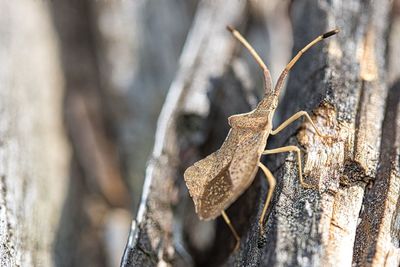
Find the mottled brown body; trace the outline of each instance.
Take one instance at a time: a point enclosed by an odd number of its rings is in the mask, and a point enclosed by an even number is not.
[[[274,95],[269,95],[251,112],[242,114],[234,115],[228,118],[228,122],[231,127],[231,129],[221,148],[207,157],[197,162],[192,166],[187,169],[184,175],[190,194],[194,201],[197,214],[202,219],[213,219],[221,214],[221,212],[231,205],[251,184],[258,170],[258,163],[266,145],[267,139],[272,128],[272,116],[274,111],[272,103],[275,99]]]
[[[273,91],[270,73],[265,64],[248,42],[235,30],[228,27],[234,36],[247,48],[264,72],[265,86],[265,95],[256,108],[252,112],[230,116],[228,122],[231,128],[226,139],[220,149],[203,159],[195,163],[185,171],[184,178],[195,205],[196,212],[201,219],[213,219],[221,214],[232,231],[237,241],[236,249],[238,247],[240,238],[224,211],[249,187],[260,167],[266,176],[269,183],[269,189],[259,222],[260,228],[263,232],[263,222],[276,182],[271,172],[259,161],[262,155],[286,152],[297,152],[300,183],[304,188],[313,188],[303,181],[302,172],[300,149],[294,146],[289,146],[268,150],[264,150],[269,136],[277,134],[291,123],[302,116],[306,117],[314,128],[317,134],[323,137],[312,121],[307,112],[301,111],[295,114],[274,130],[272,128],[272,119],[277,106],[280,92],[289,71],[305,51],[320,41],[337,33],[336,29],[319,36],[298,52],[294,58],[290,61],[281,74]]]

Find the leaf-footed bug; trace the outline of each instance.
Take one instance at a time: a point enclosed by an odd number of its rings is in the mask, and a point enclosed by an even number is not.
[[[259,225],[262,235],[264,231],[263,222],[276,184],[276,180],[269,169],[259,161],[262,155],[272,154],[284,152],[297,152],[298,169],[300,184],[307,189],[313,187],[303,181],[300,149],[295,146],[287,146],[269,150],[265,150],[267,140],[269,135],[276,135],[294,121],[304,115],[319,136],[324,137],[317,128],[306,111],[299,111],[273,130],[272,125],[273,116],[277,107],[279,95],[289,71],[302,55],[306,51],[318,42],[339,32],[337,29],[328,32],[317,37],[297,53],[284,69],[279,78],[274,89],[269,71],[264,62],[253,48],[238,31],[228,26],[228,29],[232,34],[250,53],[264,72],[265,94],[255,109],[247,113],[230,116],[228,122],[231,128],[226,139],[220,149],[189,167],[184,174],[184,178],[195,205],[196,212],[201,219],[213,219],[221,215],[231,230],[236,240],[235,250],[239,248],[240,238],[227,215],[225,211],[251,184],[259,168],[263,171],[269,184],[269,188],[261,215],[259,219]]]

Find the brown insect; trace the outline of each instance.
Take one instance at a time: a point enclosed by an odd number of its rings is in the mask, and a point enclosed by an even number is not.
[[[238,31],[228,26],[227,28],[233,35],[250,53],[264,72],[265,86],[265,95],[256,108],[248,113],[233,115],[228,118],[228,122],[231,128],[226,139],[220,149],[189,167],[184,174],[184,178],[195,205],[196,212],[201,219],[214,219],[221,214],[237,241],[235,249],[239,248],[240,238],[225,211],[251,184],[257,172],[259,166],[264,173],[269,184],[269,188],[259,223],[261,234],[264,230],[263,226],[264,218],[275,187],[276,181],[270,170],[259,161],[262,155],[293,151],[297,153],[300,184],[307,189],[313,187],[303,181],[300,149],[295,146],[287,146],[269,150],[265,150],[267,140],[269,135],[276,135],[294,121],[303,116],[309,121],[319,136],[323,136],[316,127],[306,111],[299,111],[273,130],[272,125],[272,119],[278,103],[279,94],[288,73],[304,52],[320,41],[340,32],[336,29],[319,36],[304,47],[296,55],[287,65],[281,74],[273,90],[270,73],[264,62],[253,48]]]

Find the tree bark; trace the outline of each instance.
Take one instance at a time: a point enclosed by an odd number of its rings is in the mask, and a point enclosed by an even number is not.
[[[196,124],[196,118],[206,117],[209,113],[210,105],[207,96],[207,88],[213,87],[215,83],[214,77],[220,77],[223,73],[229,59],[233,52],[234,42],[224,27],[229,24],[237,25],[242,20],[245,13],[245,4],[239,1],[232,3],[228,9],[223,9],[223,1],[205,1],[200,3],[195,18],[180,59],[180,66],[175,79],[172,83],[159,119],[154,149],[147,169],[141,202],[136,219],[132,224],[131,232],[121,265],[130,266],[138,265],[151,266],[161,262],[179,262],[183,264],[190,264],[192,260],[187,252],[183,250],[177,254],[174,248],[173,226],[180,228],[173,219],[171,205],[178,200],[178,189],[183,186],[181,182],[176,185],[176,177],[179,171],[179,145],[182,141],[177,138],[177,128],[181,119],[185,120],[185,115],[191,116],[187,123]],[[208,64],[210,57],[216,59],[212,65]],[[187,130],[183,126],[182,131]],[[220,25],[218,28],[213,25]]]
[[[0,266],[51,266],[53,262],[53,247],[61,217],[63,202],[67,193],[69,174],[69,160],[71,153],[64,130],[62,115],[64,83],[55,34],[47,4],[43,1],[20,1],[16,2],[0,1],[0,32],[1,40],[0,59],[1,63],[0,74],[0,210]],[[39,37],[34,29],[40,29]]]
[[[307,182],[318,186],[317,190],[301,188],[298,179],[298,170],[294,155],[282,155],[267,158],[266,163],[271,169],[278,182],[266,221],[266,235],[260,237],[258,223],[268,186],[261,175],[238,201],[227,211],[242,238],[239,251],[233,252],[234,239],[223,222],[198,222],[183,181],[183,172],[189,165],[218,148],[229,129],[225,119],[231,114],[249,111],[254,105],[255,91],[249,82],[260,73],[249,74],[247,65],[235,57],[233,48],[237,42],[222,29],[226,24],[241,25],[244,33],[249,32],[255,21],[246,20],[246,3],[239,1],[232,3],[228,8],[220,1],[201,2],[181,57],[180,68],[171,87],[159,119],[153,155],[147,168],[145,185],[140,208],[132,228],[122,261],[122,266],[153,266],[160,264],[179,266],[197,265],[216,266],[398,266],[400,262],[399,237],[399,117],[399,86],[396,78],[399,74],[392,74],[390,83],[386,80],[389,12],[391,6],[388,1],[362,1],[352,0],[344,2],[318,1],[308,0],[291,3],[291,16],[294,27],[294,54],[316,36],[332,28],[339,28],[341,33],[307,52],[291,72],[285,93],[279,104],[276,125],[299,110],[308,110],[319,129],[329,137],[319,138],[308,122],[296,123],[269,141],[268,147],[272,148],[287,145],[297,145],[303,149],[304,176]],[[392,49],[388,55],[395,54],[396,49]]]

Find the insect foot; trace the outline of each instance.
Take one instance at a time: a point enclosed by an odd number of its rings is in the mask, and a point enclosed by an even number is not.
[[[263,98],[254,110],[246,113],[229,116],[228,121],[231,128],[225,140],[220,149],[189,167],[183,175],[190,194],[194,202],[196,212],[201,219],[213,219],[221,215],[230,229],[236,240],[235,251],[239,248],[240,238],[225,211],[252,183],[259,168],[263,171],[269,185],[267,195],[259,221],[260,231],[262,235],[260,244],[264,242],[264,221],[275,187],[276,181],[270,170],[259,161],[262,155],[286,152],[296,152],[297,158],[300,184],[306,188],[316,188],[303,181],[300,149],[295,146],[288,146],[269,150],[265,150],[269,135],[276,135],[294,121],[303,116],[311,123],[318,135],[322,135],[311,119],[307,112],[303,111],[296,113],[274,130],[272,126],[273,116],[278,104],[279,95],[288,74],[291,69],[304,53],[314,45],[324,39],[336,34],[339,30],[333,30],[317,37],[297,53],[282,72],[274,88],[273,86],[269,70],[255,50],[239,32],[231,27],[227,27],[233,36],[247,49],[263,71],[265,84],[265,93]]]
[[[258,240],[257,245],[259,249],[263,248],[266,244],[267,240],[266,236],[266,232],[262,231],[260,231],[260,234]]]

